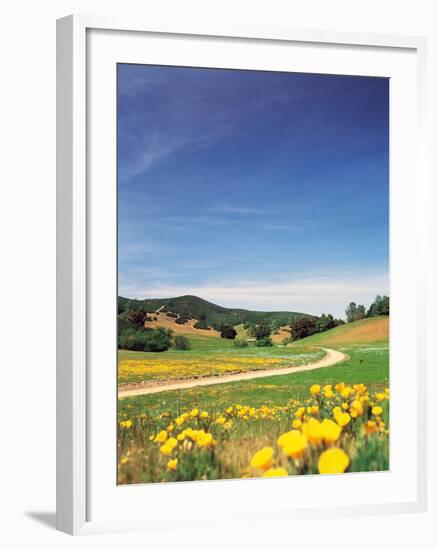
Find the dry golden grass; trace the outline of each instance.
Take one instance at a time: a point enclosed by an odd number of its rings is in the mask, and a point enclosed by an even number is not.
[[[164,327],[173,330],[175,334],[204,336],[220,338],[220,333],[212,328],[209,330],[197,329],[193,326],[197,321],[193,319],[182,325],[175,322],[175,318],[169,317],[163,312],[148,314],[152,317],[157,317],[157,321],[148,321],[145,323],[145,327],[150,328]]]
[[[289,327],[281,327],[279,333],[277,334],[273,334],[272,333],[271,338],[274,343],[282,343],[284,339],[290,337],[291,335]]]
[[[362,324],[358,324],[355,326],[351,326],[349,332],[339,333],[336,335],[332,335],[330,340],[334,343],[347,343],[351,342],[358,343],[374,342],[377,341],[388,340],[389,336],[389,317],[384,318],[377,318],[368,320]]]
[[[329,331],[311,336],[301,341],[304,343],[313,343],[319,345],[337,345],[368,344],[374,342],[388,342],[389,338],[389,317],[375,317],[354,322],[339,326]]]

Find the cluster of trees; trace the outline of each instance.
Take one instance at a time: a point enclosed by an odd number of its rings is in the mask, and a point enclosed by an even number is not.
[[[361,304],[357,304],[354,302],[350,303],[345,311],[347,322],[351,322],[359,320],[366,318],[385,315],[389,315],[390,309],[390,304],[389,297],[385,295],[383,296],[378,295],[370,306],[368,310],[366,310],[365,306]]]
[[[256,339],[256,346],[263,347],[272,346],[272,340],[270,337],[272,332],[276,332],[281,324],[273,331],[272,324],[264,323],[249,325],[247,329],[247,332],[249,336]]]
[[[336,319],[330,314],[322,314],[321,317],[299,317],[292,321],[290,328],[291,336],[292,340],[298,340],[317,333],[324,332],[345,323],[340,319]]]
[[[119,334],[118,342],[119,348],[136,351],[161,352],[170,348],[173,343],[173,336],[172,331],[163,327],[159,327],[155,329],[126,329]]]
[[[154,329],[150,328],[143,328],[133,327],[135,328],[122,328],[119,333],[118,338],[118,345],[119,349],[123,349],[135,351],[156,352],[160,352],[168,350],[172,346],[177,349],[182,350],[186,350],[191,348],[190,342],[185,336],[181,335],[174,336],[172,330],[164,327],[158,327]]]
[[[254,325],[245,325],[248,335],[256,339],[256,345],[261,347],[264,346],[272,346],[272,341],[270,337],[272,331],[271,326],[265,323]],[[242,337],[237,338],[237,332],[233,326],[228,324],[223,324],[218,327],[222,338],[234,340],[235,345],[238,347],[246,347],[248,343],[247,339]]]

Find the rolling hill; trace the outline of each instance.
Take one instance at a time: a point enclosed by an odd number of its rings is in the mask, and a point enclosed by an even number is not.
[[[305,316],[311,318],[314,317],[303,313],[288,311],[274,311],[270,312],[256,311],[234,308],[226,308],[210,302],[196,296],[186,295],[178,297],[159,299],[148,299],[142,300],[130,299],[122,297],[118,297],[118,305],[119,313],[129,310],[140,310],[152,314],[159,312],[161,321],[166,313],[174,313],[183,318],[195,320],[204,320],[208,325],[218,327],[221,323],[235,325],[248,322],[253,323],[270,322],[276,318],[284,325],[289,324],[294,318]]]
[[[384,343],[389,341],[389,316],[369,318],[342,325],[322,333],[318,333],[298,341],[301,344],[330,345],[353,345],[377,343]]]

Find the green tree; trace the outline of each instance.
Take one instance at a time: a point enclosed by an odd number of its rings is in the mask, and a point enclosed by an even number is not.
[[[367,316],[371,317],[383,315],[389,315],[390,306],[389,303],[389,296],[382,296],[378,295],[368,309]]]
[[[345,311],[346,316],[347,320],[348,323],[362,319],[366,317],[366,310],[364,305],[358,305],[354,302],[351,302]]]
[[[157,327],[156,329],[145,331],[145,342],[144,351],[155,352],[160,352],[165,351],[170,348],[173,342],[173,331],[169,329],[162,327]]]
[[[146,315],[143,311],[137,310],[129,310],[126,314],[126,318],[130,323],[134,324],[137,328],[143,327],[146,320]]]
[[[230,325],[225,325],[225,324],[221,326],[220,331],[221,338],[230,339],[234,339],[237,335],[237,331]]]
[[[306,317],[299,317],[292,321],[290,328],[291,336],[293,340],[298,340],[304,338],[313,334],[318,331],[317,323],[317,319],[314,319]]]
[[[261,340],[270,336],[271,332],[271,329],[267,324],[263,323],[255,326],[254,333],[256,340]]]
[[[179,350],[187,350],[191,349],[191,345],[190,342],[187,337],[186,337],[182,335],[178,335],[174,337],[173,342],[174,347]]]

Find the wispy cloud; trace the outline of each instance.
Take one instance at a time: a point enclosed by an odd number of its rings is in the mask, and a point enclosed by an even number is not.
[[[297,230],[299,227],[298,225],[284,224],[265,224],[262,229],[277,231]]]
[[[231,71],[210,71],[203,69],[179,69],[173,68],[120,66],[119,89],[119,135],[122,145],[120,172],[122,179],[127,180],[151,169],[165,159],[170,159],[177,155],[190,154],[252,131],[252,125],[261,123],[257,115],[264,114],[262,126],[273,118],[278,117],[278,106],[309,94],[299,78],[285,89],[278,85],[270,94],[257,93],[261,77],[259,73]],[[288,77],[278,73],[277,82]]]
[[[181,141],[176,141],[162,140],[158,134],[154,134],[145,136],[135,145],[136,155],[130,155],[129,162],[122,162],[119,168],[119,176],[123,182],[137,175],[145,172],[167,158],[173,153],[179,150],[183,144]]]
[[[240,215],[244,216],[251,215],[265,214],[267,213],[266,209],[255,207],[245,206],[223,205],[218,206],[207,209],[211,212],[230,214]]]

